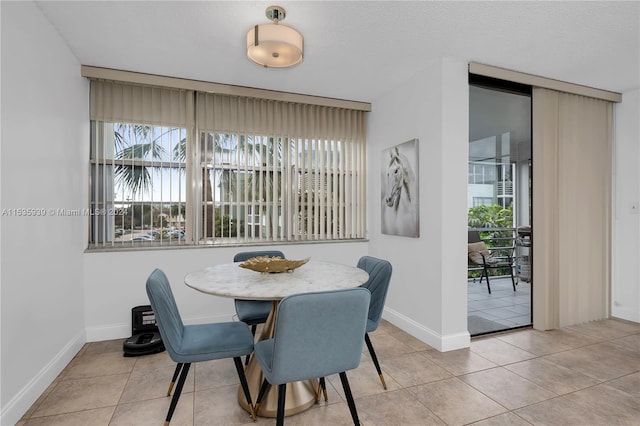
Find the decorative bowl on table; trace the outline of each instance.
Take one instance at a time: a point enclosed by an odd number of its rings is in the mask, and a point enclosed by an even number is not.
[[[299,260],[294,260],[284,259],[277,257],[259,256],[248,259],[239,264],[240,267],[263,273],[274,273],[291,272],[297,268],[307,263],[310,258]]]

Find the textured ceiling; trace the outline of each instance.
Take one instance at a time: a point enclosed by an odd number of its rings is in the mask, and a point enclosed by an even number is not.
[[[370,102],[445,57],[474,61],[618,92],[639,88],[640,2],[557,2],[537,1],[533,2],[331,1],[233,1],[195,2],[37,1],[37,5],[58,31],[82,64],[223,83]],[[301,31],[305,38],[305,58],[303,64],[287,69],[265,69],[248,60],[245,53],[246,32],[252,25],[268,22],[263,12],[271,4],[283,5],[287,11],[285,23]]]

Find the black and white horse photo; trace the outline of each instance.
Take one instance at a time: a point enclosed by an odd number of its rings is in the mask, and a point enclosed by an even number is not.
[[[419,237],[419,214],[418,191],[418,153],[417,138],[383,151],[382,160],[382,233],[387,234],[414,237]]]

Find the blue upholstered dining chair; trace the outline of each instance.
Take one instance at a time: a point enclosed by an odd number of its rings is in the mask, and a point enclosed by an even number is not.
[[[343,290],[298,294],[286,297],[280,302],[277,314],[274,338],[255,343],[255,355],[264,374],[264,378],[256,403],[256,412],[270,385],[278,385],[277,425],[282,425],[284,420],[286,389],[286,383],[317,378],[339,373],[354,424],[359,424],[356,408],[345,371],[357,368],[360,362],[370,300],[370,292],[366,289],[357,287]]]
[[[251,333],[255,336],[256,329],[258,324],[265,323],[272,307],[272,301],[256,300],[245,300],[235,299],[235,308],[238,319],[251,327]],[[251,258],[261,256],[278,257],[284,259],[285,257],[281,251],[273,250],[257,251],[239,252],[234,257],[234,262],[243,262]],[[249,356],[247,356],[245,364],[249,362]]]
[[[240,381],[248,404],[251,409],[251,416],[255,421],[255,414],[252,408],[252,401],[242,363],[241,357],[250,354],[253,350],[253,338],[247,326],[239,322],[232,322],[189,325],[184,326],[167,277],[160,269],[155,269],[148,278],[146,284],[146,289],[163,342],[172,360],[177,363],[167,395],[169,396],[179,374],[180,376],[165,421],[165,426],[169,424],[183,388],[191,363],[226,358],[233,358]]]
[[[368,289],[371,293],[371,300],[368,315],[365,337],[365,341],[375,366],[384,389],[387,389],[383,374],[373,346],[368,333],[376,330],[380,323],[392,272],[392,265],[386,260],[368,256],[363,256],[358,260],[357,267],[366,271],[369,275],[369,280],[361,286]]]

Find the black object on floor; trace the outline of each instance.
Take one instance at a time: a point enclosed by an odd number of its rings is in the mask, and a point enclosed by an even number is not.
[[[158,353],[164,351],[165,349],[155,321],[155,316],[150,305],[135,306],[132,310],[132,336],[124,341],[123,346],[123,356],[137,356]]]

